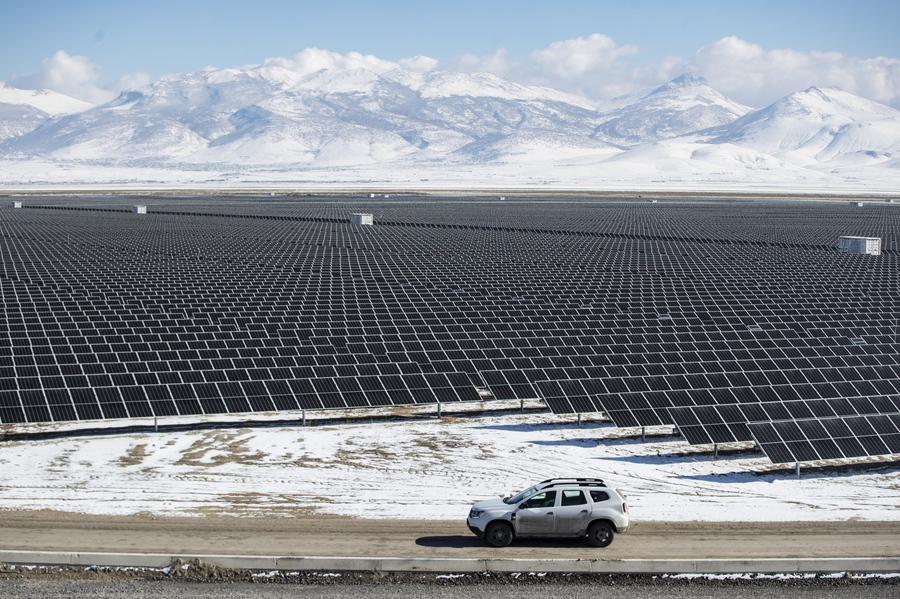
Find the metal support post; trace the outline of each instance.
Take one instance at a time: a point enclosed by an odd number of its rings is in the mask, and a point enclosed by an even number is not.
[[[646,441],[646,428],[647,427],[643,426],[641,428],[641,441],[644,442]]]
[[[307,423],[306,410],[304,409],[302,409],[302,426],[306,427]]]

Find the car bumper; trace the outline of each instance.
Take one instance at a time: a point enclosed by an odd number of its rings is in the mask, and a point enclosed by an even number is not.
[[[484,531],[470,521],[467,521],[467,525],[470,531],[475,535],[481,538],[484,536]]]

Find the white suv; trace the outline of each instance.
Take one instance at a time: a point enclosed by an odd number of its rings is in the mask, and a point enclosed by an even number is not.
[[[599,479],[587,478],[548,479],[510,498],[485,500],[474,504],[466,521],[470,530],[489,544],[496,547],[508,546],[516,537],[586,537],[589,544],[598,547],[605,547],[612,543],[615,533],[625,533],[630,525],[625,496]]]

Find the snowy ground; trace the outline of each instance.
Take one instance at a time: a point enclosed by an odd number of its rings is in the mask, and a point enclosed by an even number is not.
[[[285,413],[253,417],[253,423],[214,429],[169,429],[177,420],[160,421],[160,431],[148,432],[68,436],[54,439],[18,440],[9,437],[0,443],[0,509],[43,509],[110,515],[147,514],[191,516],[222,514],[245,516],[305,515],[317,512],[368,518],[464,518],[471,502],[512,492],[553,476],[598,476],[627,493],[633,518],[646,521],[900,520],[900,466],[896,461],[804,470],[798,480],[793,470],[775,466],[747,445],[724,451],[715,460],[710,447],[692,447],[665,428],[649,429],[643,443],[638,429],[618,429],[606,422],[577,420],[532,410],[445,415],[440,421],[432,414],[404,410],[405,420],[387,419],[385,411],[373,412],[373,421],[339,421],[335,412],[310,416],[307,427],[284,425]],[[55,430],[56,424],[39,428],[8,428],[7,434]],[[101,426],[136,424],[130,421]]]
[[[422,190],[448,190],[599,191],[815,194],[829,194],[855,196],[895,196],[900,185],[900,169],[881,166],[854,165],[829,168],[804,168],[787,165],[776,167],[740,164],[722,166],[716,160],[688,161],[698,144],[683,143],[673,147],[657,145],[608,160],[609,154],[564,159],[524,160],[516,163],[450,164],[399,164],[324,168],[302,167],[210,167],[194,170],[189,168],[115,167],[84,163],[43,160],[0,160],[0,192],[10,193],[60,189],[77,189],[127,188],[135,192],[186,189],[197,189],[209,191],[235,189],[286,192],[328,190],[332,191],[382,189],[397,191]]]

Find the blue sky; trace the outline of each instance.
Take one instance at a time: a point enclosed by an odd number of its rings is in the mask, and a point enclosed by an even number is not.
[[[447,2],[346,0],[342,2],[267,0],[246,1],[4,0],[0,4],[0,79],[20,87],[41,85],[70,93],[91,94],[91,87],[109,93],[168,74],[198,70],[207,66],[224,67],[258,64],[271,57],[290,57],[307,48],[318,48],[342,55],[355,51],[392,62],[422,54],[436,60],[440,68],[490,70],[525,83],[540,83],[599,98],[662,82],[686,70],[700,72],[716,88],[746,103],[762,104],[781,94],[813,85],[840,85],[855,93],[893,104],[900,103],[900,35],[900,3],[896,0],[795,0],[740,2],[696,0],[489,1],[458,0]],[[755,78],[759,90],[755,95],[747,80]],[[61,50],[56,62],[46,62]],[[728,75],[729,64],[739,71]]]

